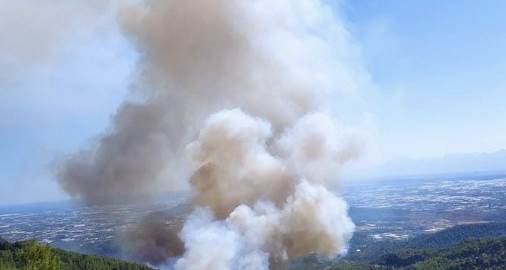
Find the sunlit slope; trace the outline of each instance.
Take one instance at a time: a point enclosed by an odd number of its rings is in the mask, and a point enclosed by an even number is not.
[[[34,241],[27,241],[11,243],[0,239],[0,270],[7,270],[21,269],[26,270],[82,270],[90,269],[99,270],[149,270],[150,268],[143,266],[110,258],[98,256],[85,255],[53,248],[46,245],[40,244]]]

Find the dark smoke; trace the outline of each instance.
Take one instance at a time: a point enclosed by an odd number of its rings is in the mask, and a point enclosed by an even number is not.
[[[87,202],[94,204],[129,199],[149,194],[160,187],[160,174],[169,167],[168,161],[173,159],[174,145],[181,143],[181,139],[170,134],[167,127],[176,127],[181,120],[164,114],[164,104],[151,102],[150,105],[129,103],[123,105],[118,112],[114,119],[112,128],[110,133],[103,136],[88,150],[79,153],[69,158],[57,172],[57,177],[61,186],[72,196],[83,199]]]
[[[184,246],[178,234],[182,226],[182,220],[178,221],[175,217],[162,212],[156,212],[148,215],[138,224],[127,231],[123,237],[122,246],[127,257],[142,262],[147,262],[153,265],[159,265],[164,263],[168,258],[182,255],[184,251]]]

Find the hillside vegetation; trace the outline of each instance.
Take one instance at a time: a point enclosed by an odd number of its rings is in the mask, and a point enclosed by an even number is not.
[[[294,269],[314,270],[318,269],[341,270],[502,270],[506,269],[506,237],[500,237],[496,238],[487,238],[465,241],[451,247],[442,249],[404,249],[395,253],[384,255],[374,262],[366,263],[355,262],[344,260],[331,264],[332,263],[300,265]]]
[[[325,269],[338,270],[465,270],[469,269],[476,270],[480,269],[491,270],[506,269],[506,223],[487,223],[481,224],[462,225],[431,234],[422,235],[406,241],[379,242],[369,247],[362,256],[348,256],[338,262],[332,262],[313,256],[301,260],[292,268],[299,270]]]
[[[486,238],[475,240],[468,240],[449,248],[441,249],[431,249],[403,250],[397,253],[383,256],[375,263],[377,269],[404,269],[408,270],[426,269],[457,270],[474,269],[495,270],[506,269],[506,237],[498,238]]]
[[[0,270],[7,270],[86,270],[90,269],[97,270],[150,270],[148,267],[122,261],[110,258],[98,256],[85,255],[53,248],[43,244],[38,243],[34,241],[27,241],[12,243],[0,239]]]
[[[411,239],[403,241],[387,241],[377,242],[372,245],[368,245],[367,248],[361,248],[360,252],[351,251],[346,258],[347,260],[368,262],[373,261],[384,255],[408,249],[439,249],[446,248],[459,243],[465,240],[469,240],[490,237],[506,236],[506,223],[482,223],[480,224],[469,224],[457,226],[434,233],[421,235]],[[357,239],[352,239],[352,248],[353,246],[353,242]],[[360,235],[355,235],[354,237],[360,237]]]

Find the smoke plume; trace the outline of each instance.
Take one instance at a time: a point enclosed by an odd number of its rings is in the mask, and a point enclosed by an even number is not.
[[[290,259],[312,253],[334,256],[344,252],[355,227],[348,216],[346,202],[326,189],[336,178],[341,167],[360,153],[360,147],[353,133],[338,124],[330,114],[329,102],[360,87],[361,70],[353,44],[343,23],[329,5],[319,0],[186,0],[146,0],[143,4],[123,9],[119,19],[125,33],[135,45],[141,55],[136,82],[132,88],[143,100],[125,102],[114,117],[111,128],[86,150],[72,156],[62,165],[57,174],[61,186],[70,194],[91,203],[97,203],[149,194],[158,190],[190,187],[194,193],[193,203],[198,206],[185,223],[179,236],[184,244],[184,253],[174,261],[174,269],[266,269]],[[162,257],[176,256],[180,253],[162,251]]]
[[[246,114],[238,109],[220,111],[210,116],[196,141],[187,147],[190,157],[191,185],[196,192],[195,202],[210,210],[197,210],[187,221],[181,233],[187,251],[175,265],[175,269],[269,269],[269,265],[312,253],[320,253],[331,257],[342,253],[355,228],[347,213],[347,205],[342,199],[332,194],[324,187],[335,175],[342,163],[354,157],[358,150],[350,133],[339,129],[330,116],[320,113],[310,113],[297,120],[293,126],[276,136],[267,121]],[[223,249],[212,252],[212,246],[219,242],[224,245]]]
[[[126,232],[122,238],[122,244],[123,252],[129,257],[135,260],[148,263],[152,265],[159,265],[165,263],[167,258],[180,256],[184,252],[183,244],[178,235],[182,225],[173,217],[162,212],[155,212],[148,215],[137,225]]]

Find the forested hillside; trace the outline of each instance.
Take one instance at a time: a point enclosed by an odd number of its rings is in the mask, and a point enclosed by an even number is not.
[[[495,270],[506,269],[506,237],[498,238],[486,238],[475,240],[468,240],[449,248],[441,249],[428,249],[406,250],[401,251],[395,254],[389,254],[381,257],[378,261],[373,264],[379,269],[427,269],[435,270],[439,269],[452,270],[478,269],[489,270]]]
[[[485,223],[483,224],[472,224],[458,226],[431,234],[422,235],[406,241],[379,242],[362,251],[363,256],[347,256],[338,262],[330,262],[316,256],[308,257],[297,262],[293,268],[299,270],[321,269],[344,270],[448,270],[483,269],[493,270],[500,269],[506,269],[506,223]]]
[[[496,238],[486,238],[464,241],[459,244],[447,248],[439,249],[403,249],[396,253],[384,255],[374,262],[366,263],[355,262],[344,260],[332,264],[326,263],[317,264],[314,261],[305,265],[300,265],[295,269],[314,270],[326,269],[335,270],[502,270],[506,269],[506,237],[500,237]]]
[[[360,250],[361,252],[351,251],[346,258],[346,259],[354,261],[362,261],[367,262],[376,260],[383,255],[396,252],[405,249],[424,249],[428,248],[437,249],[446,248],[459,243],[465,240],[476,239],[486,237],[493,237],[506,236],[506,223],[482,223],[480,224],[471,224],[461,225],[430,234],[424,234],[405,241],[386,241],[378,242]],[[353,241],[357,240],[352,238],[352,248],[353,246]]]
[[[53,248],[43,244],[40,244],[34,241],[27,241],[12,243],[0,239],[0,270],[15,270],[19,269],[26,270],[86,270],[90,269],[99,270],[149,270],[150,268],[143,266],[105,257],[85,255]]]

